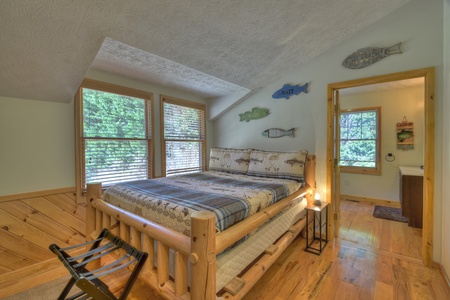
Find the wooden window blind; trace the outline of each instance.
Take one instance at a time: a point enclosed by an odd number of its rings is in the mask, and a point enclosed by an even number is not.
[[[88,182],[102,182],[104,187],[115,183],[133,180],[153,178],[152,113],[152,94],[89,80],[82,83],[79,93],[79,110],[80,114],[79,135],[80,186],[83,190]]]
[[[162,139],[163,167],[165,176],[184,173],[200,172],[206,169],[206,157],[205,153],[206,145],[206,121],[205,119],[206,105],[165,96],[161,96],[161,105]]]

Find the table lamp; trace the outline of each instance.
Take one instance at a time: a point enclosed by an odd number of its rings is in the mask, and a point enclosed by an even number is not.
[[[314,205],[319,206],[321,206],[320,195],[318,192],[316,192],[314,198]]]

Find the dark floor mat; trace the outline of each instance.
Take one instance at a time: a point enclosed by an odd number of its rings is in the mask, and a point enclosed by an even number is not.
[[[401,208],[399,208],[383,206],[376,205],[373,214],[374,217],[379,218],[391,220],[401,222],[408,222],[408,218],[403,216],[402,217],[402,212]]]

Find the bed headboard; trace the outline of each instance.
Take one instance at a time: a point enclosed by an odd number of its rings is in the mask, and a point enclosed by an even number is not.
[[[305,182],[312,187],[315,188],[316,185],[315,180],[316,157],[315,155],[309,154],[308,154],[306,163],[305,178]]]
[[[310,204],[313,202],[313,198],[314,190],[316,187],[316,181],[315,177],[316,167],[316,156],[311,154],[308,154],[306,162],[305,177],[305,182],[313,189],[309,195],[306,195],[307,199]]]

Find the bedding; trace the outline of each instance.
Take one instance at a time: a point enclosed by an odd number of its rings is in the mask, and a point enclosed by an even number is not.
[[[305,217],[305,208],[307,204],[306,198],[300,198],[289,207],[277,215],[271,220],[267,222],[243,242],[217,256],[216,287],[216,292],[220,291],[226,284],[243,271],[243,269],[251,263],[272,244],[297,221]]]
[[[246,174],[248,170],[250,157],[251,149],[241,149],[219,148],[212,148],[210,152],[209,170],[226,172],[238,174]]]
[[[142,180],[118,184],[111,187],[106,190],[103,197],[105,201],[145,218],[168,227],[190,237],[191,214],[195,211],[202,211],[206,210],[214,212],[216,216],[216,231],[220,232],[224,230],[296,191],[303,185],[300,181],[276,178],[266,178],[214,171],[195,173],[148,180]]]
[[[242,272],[244,268],[252,262],[281,236],[291,226],[299,220],[305,217],[305,208],[307,204],[306,198],[301,197],[269,221],[255,231],[244,243],[240,243],[234,247],[222,253],[217,256],[216,288],[216,292],[218,292],[235,277]],[[175,272],[173,262],[174,250],[170,251],[170,273],[172,277]],[[154,250],[157,254],[157,246],[155,242]],[[155,267],[158,262],[155,259]],[[191,281],[189,277],[188,283]]]
[[[303,183],[304,181],[304,169],[308,152],[305,150],[301,150],[293,152],[278,152],[272,151],[252,150],[250,156],[249,169],[248,167],[247,175],[274,178],[282,178],[296,180]]]
[[[273,152],[257,150],[219,148],[214,150],[212,160],[226,158],[230,164],[221,166],[228,169],[204,172],[186,176],[174,176],[167,178],[152,179],[150,192],[141,193],[149,183],[147,181],[121,184],[102,192],[101,183],[88,184],[86,198],[86,235],[88,239],[104,227],[110,228],[133,246],[150,254],[143,271],[150,275],[141,278],[166,299],[217,299],[222,298],[240,300],[286,249],[305,226],[304,209],[306,202],[312,203],[313,187],[315,183],[315,156],[310,154],[302,164],[302,157],[307,152]],[[218,292],[233,277],[232,284],[227,286],[225,294]],[[242,158],[249,152],[249,164],[244,166]],[[168,189],[162,187],[165,180],[170,180]],[[217,208],[208,202],[209,198],[214,203],[222,203]],[[262,256],[262,251],[270,246],[271,250]],[[236,223],[247,214],[249,219]],[[201,176],[208,180],[195,180]],[[177,230],[170,232],[166,227]],[[204,211],[213,209],[213,213]],[[211,160],[209,165],[215,167]],[[244,282],[243,286],[235,285]],[[213,224],[214,219],[219,222]]]

